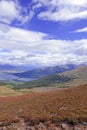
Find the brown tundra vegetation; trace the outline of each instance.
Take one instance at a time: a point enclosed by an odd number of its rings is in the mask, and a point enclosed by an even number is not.
[[[26,95],[12,96],[4,97],[0,97],[0,130],[62,130],[60,129],[69,130],[87,130],[87,85],[83,85],[81,86],[63,89],[55,90],[54,91],[42,92],[31,93]]]

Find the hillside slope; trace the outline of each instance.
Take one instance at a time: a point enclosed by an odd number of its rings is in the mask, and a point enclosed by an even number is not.
[[[56,123],[57,126],[59,121],[61,123],[62,122],[70,124],[76,124],[80,123],[87,122],[87,85],[83,85],[85,86],[82,86],[65,89],[40,93],[36,93],[27,95],[12,97],[0,97],[0,127],[4,126],[8,127],[8,129],[12,130],[12,129],[16,130],[18,128],[18,124],[16,129],[15,125],[17,124],[11,125],[10,124],[14,123],[21,122],[21,119],[26,125],[24,126],[28,128],[31,126],[40,125],[38,124],[42,122],[45,126],[47,122],[47,126],[53,124],[51,123]],[[23,123],[22,126],[23,128]],[[21,127],[20,129],[22,129]],[[37,129],[39,130],[39,128]],[[48,130],[47,128],[46,130]],[[50,128],[49,130],[51,130]],[[71,130],[70,128],[69,130]]]
[[[60,76],[64,76],[67,77],[67,76],[73,79],[73,80],[66,83],[66,85],[71,86],[69,85],[74,86],[78,86],[79,85],[86,84],[87,82],[87,66],[83,66],[78,68],[77,69],[65,72],[66,73],[61,73]]]
[[[0,87],[0,97],[3,96],[13,96],[22,95],[22,93],[20,92],[18,92],[12,89],[5,85],[1,86]]]

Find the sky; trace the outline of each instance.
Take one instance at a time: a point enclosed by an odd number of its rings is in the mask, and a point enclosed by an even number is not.
[[[77,0],[79,1],[73,0],[21,0],[0,0],[0,64],[20,65],[31,66],[46,66],[72,64],[87,64],[87,0]]]

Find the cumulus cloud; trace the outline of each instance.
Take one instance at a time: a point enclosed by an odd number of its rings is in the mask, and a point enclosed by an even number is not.
[[[34,42],[38,42],[39,40],[43,39],[49,35],[46,34],[41,32],[29,31],[22,29],[14,27],[10,27],[10,26],[4,24],[0,24],[0,30],[1,28],[0,33],[0,35],[1,39],[0,39],[2,42],[6,40],[7,42],[10,41],[9,43],[9,45],[12,40],[14,43],[19,42],[19,45],[20,43],[22,47],[22,42],[26,44]],[[1,42],[0,43],[2,46]],[[4,42],[3,45],[4,47]],[[32,44],[31,45],[32,47]]]
[[[34,65],[49,66],[54,65],[65,64],[69,63],[76,64],[87,63],[87,39],[77,40],[72,41],[67,40],[63,40],[47,39],[45,38],[49,35],[39,32],[27,31],[25,30],[13,27],[10,27],[5,25],[5,28],[7,31],[4,30],[4,24],[2,28],[0,31],[0,63],[5,63],[3,64],[9,63],[7,64],[22,65],[30,65],[28,64]]]
[[[34,65],[36,64],[45,66],[63,64],[71,63],[78,64],[83,63],[87,63],[87,39],[68,41],[70,40],[63,40],[47,39],[48,36],[49,35],[41,32],[29,31],[15,27],[10,27],[12,26],[8,24],[10,24],[15,21],[16,21],[22,25],[23,24],[30,20],[34,15],[36,12],[37,17],[44,20],[60,21],[64,21],[76,19],[82,19],[87,18],[87,1],[85,0],[77,0],[79,1],[73,0],[74,1],[68,0],[32,0],[34,4],[33,5],[32,9],[25,7],[24,8],[16,1],[1,0],[0,3],[0,63],[19,65],[29,64]],[[86,32],[87,28],[82,28],[84,29],[77,30],[76,32]],[[39,10],[42,6],[44,11]]]
[[[77,19],[86,19],[87,17],[87,0],[77,0],[79,1],[73,0],[74,1],[68,0],[58,0],[60,1],[56,0],[33,0],[34,4],[35,2],[36,4],[34,8],[38,8],[37,9],[41,7],[44,7],[45,9],[45,11],[43,11],[38,14],[38,18],[45,20],[49,20],[50,22],[50,20],[55,21],[65,21]]]

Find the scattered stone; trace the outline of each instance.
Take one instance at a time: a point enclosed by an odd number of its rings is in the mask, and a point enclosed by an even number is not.
[[[39,128],[43,129],[41,130],[46,130],[46,128],[43,123],[40,123],[39,126]]]
[[[11,125],[7,126],[0,127],[0,130],[87,130],[87,126],[86,122],[85,122],[81,124],[75,125],[77,126],[72,126],[68,124],[65,123],[59,124],[48,122],[49,123],[44,122],[46,123],[39,122],[41,123],[35,125],[35,124],[32,126],[28,125],[26,121],[25,123],[23,119],[20,119],[20,122],[16,123],[12,123]],[[48,124],[50,125],[47,125]]]
[[[61,128],[65,130],[68,126],[66,125],[68,124],[63,123],[62,125],[61,123]]]
[[[2,124],[4,123],[0,122],[0,126],[2,126]]]
[[[31,128],[26,128],[26,130],[35,130],[35,128],[33,127],[29,127]]]
[[[19,109],[16,113],[16,114],[20,114],[22,111],[22,109]]]
[[[74,129],[72,130],[82,130],[80,127],[74,126]]]
[[[8,129],[4,126],[3,128],[0,128],[0,130],[6,130]]]
[[[85,126],[87,126],[87,122],[85,122],[81,123]]]

